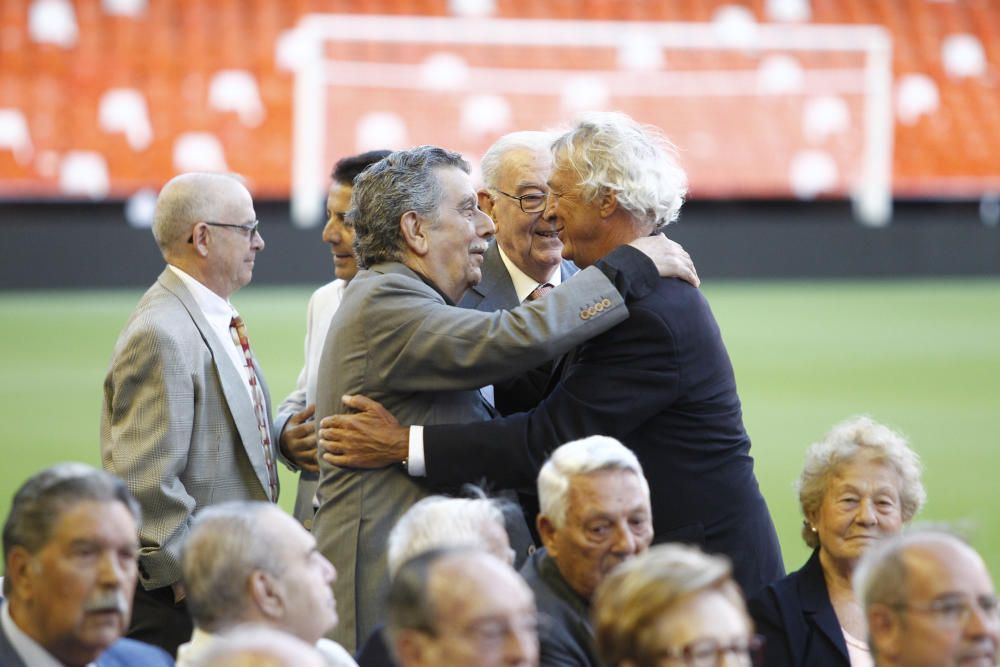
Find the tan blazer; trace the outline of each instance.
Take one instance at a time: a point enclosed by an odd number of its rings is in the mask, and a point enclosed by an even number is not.
[[[148,590],[170,585],[180,579],[179,551],[188,533],[192,514],[209,505],[232,500],[268,500],[267,474],[254,409],[245,386],[246,379],[221,346],[233,343],[219,340],[181,280],[168,268],[143,296],[118,338],[105,384],[101,424],[102,467],[123,479],[142,507],[143,517],[140,526],[140,583]],[[270,416],[270,399],[263,373],[255,362]]]

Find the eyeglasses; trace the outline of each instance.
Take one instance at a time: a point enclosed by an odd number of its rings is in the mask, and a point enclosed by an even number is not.
[[[994,621],[1000,620],[1000,597],[990,594],[984,594],[971,599],[965,596],[957,595],[951,595],[923,603],[913,602],[894,605],[895,609],[919,613],[931,614],[939,618],[943,624],[952,627],[961,627],[970,619],[973,609],[973,605],[977,606],[983,615]]]
[[[680,648],[663,650],[657,654],[657,658],[684,662],[689,667],[719,667],[726,656],[732,655],[742,664],[748,667],[762,664],[765,637],[759,635],[755,635],[748,639],[740,639],[728,644],[722,644],[713,639],[703,639],[694,641]]]
[[[256,220],[251,223],[240,225],[207,221],[203,221],[205,225],[237,229],[246,232],[248,240],[251,240],[258,231],[260,224],[260,220]],[[193,243],[193,234],[188,238],[188,243]]]
[[[522,211],[526,213],[536,213],[541,212],[546,208],[547,196],[545,193],[531,193],[518,196],[512,195],[502,191],[496,190],[496,192],[509,198],[517,200]]]

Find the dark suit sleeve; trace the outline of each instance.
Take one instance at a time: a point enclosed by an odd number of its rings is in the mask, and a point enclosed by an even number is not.
[[[662,318],[654,311],[630,305],[630,319],[582,346],[568,374],[545,400],[534,410],[482,423],[424,427],[424,443],[428,480],[435,484],[456,484],[483,477],[501,486],[533,488],[540,465],[554,449],[567,441],[596,434],[608,435],[623,440],[633,431],[677,399],[680,379],[673,334]]]
[[[793,667],[793,658],[789,649],[787,631],[782,616],[779,597],[773,587],[769,586],[763,590],[756,596],[748,601],[748,610],[755,624],[755,632],[764,637],[766,643],[762,667]]]

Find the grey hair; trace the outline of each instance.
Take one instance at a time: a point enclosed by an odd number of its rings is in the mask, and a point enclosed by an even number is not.
[[[640,463],[633,452],[614,438],[596,435],[566,443],[556,449],[540,470],[537,481],[537,488],[541,514],[546,516],[559,529],[565,524],[571,478],[578,475],[586,475],[607,470],[631,471],[638,477],[648,498],[649,488]]]
[[[262,521],[266,513],[280,511],[273,504],[261,501],[231,501],[206,508],[195,517],[181,555],[182,580],[187,592],[187,604],[195,624],[213,633],[240,622],[249,603],[247,581],[254,571],[262,570],[276,577],[281,575],[281,553],[272,540],[262,533]]]
[[[316,649],[297,637],[262,624],[245,624],[234,628],[205,645],[204,649],[196,654],[190,663],[190,667],[245,667],[249,665],[275,667],[322,667],[326,664]]]
[[[65,512],[85,501],[106,502],[121,502],[137,522],[141,521],[140,506],[123,481],[107,472],[82,463],[68,462],[51,466],[30,477],[15,493],[3,530],[3,541],[4,563],[14,547],[21,547],[31,554],[35,554],[48,544],[55,526]]]
[[[549,151],[557,135],[551,132],[541,131],[517,131],[502,136],[488,149],[481,159],[480,166],[483,183],[486,188],[496,190],[499,186],[504,159],[511,151],[524,150],[535,152]]]
[[[429,584],[431,577],[431,570],[441,559],[451,555],[469,552],[469,549],[439,548],[425,551],[401,564],[391,581],[386,601],[387,610],[386,626],[393,654],[400,631],[415,630],[433,635],[435,631],[436,612],[430,596]]]
[[[556,140],[552,148],[557,160],[565,160],[580,178],[582,198],[586,201],[593,201],[605,190],[615,191],[619,204],[639,221],[657,231],[677,219],[687,191],[687,177],[678,160],[676,149],[658,129],[649,125],[642,125],[620,112],[592,112],[581,116],[571,130]]]
[[[443,198],[443,192],[436,173],[437,169],[449,167],[458,168],[467,173],[471,172],[469,164],[457,153],[438,147],[425,145],[404,151],[397,151],[368,167],[355,178],[350,208],[344,219],[355,231],[354,250],[359,266],[366,268],[381,262],[401,260],[407,246],[399,224],[403,214],[412,211],[426,217],[434,216]]]
[[[246,189],[238,176],[231,174],[191,172],[176,176],[166,183],[160,191],[155,204],[152,228],[153,235],[164,257],[180,244],[185,243],[191,232],[192,227],[199,222],[223,220],[233,203],[232,197],[224,193],[236,187]]]
[[[399,520],[390,533],[388,539],[388,565],[390,577],[394,577],[402,564],[419,554],[434,549],[482,546],[485,540],[486,527],[492,523],[505,531],[504,513],[496,501],[484,498],[449,498],[442,496],[430,496],[414,504]]]
[[[856,416],[842,422],[833,427],[822,440],[811,445],[807,451],[804,465],[796,486],[803,515],[802,537],[808,546],[815,548],[819,546],[818,534],[812,531],[808,518],[819,511],[830,480],[843,465],[862,453],[869,453],[889,464],[900,477],[901,487],[899,491],[902,521],[908,522],[916,515],[926,500],[926,492],[921,479],[921,463],[918,454],[910,448],[904,436],[866,416]]]
[[[664,544],[651,547],[648,551],[626,561],[613,570],[598,586],[593,601],[592,614],[597,648],[603,664],[611,666],[630,660],[640,666],[655,665],[657,619],[696,594],[707,591],[719,591],[746,615],[746,609],[738,588],[731,578],[731,566],[727,557],[706,554],[693,546],[678,544]]]

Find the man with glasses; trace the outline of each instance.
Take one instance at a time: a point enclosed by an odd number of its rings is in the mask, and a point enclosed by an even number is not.
[[[886,539],[870,549],[862,559],[855,573],[854,584],[868,624],[869,644],[876,667],[995,667],[1000,639],[1000,615],[997,596],[989,573],[980,555],[968,545],[953,535],[938,530],[925,530],[906,533]]]
[[[165,184],[157,199],[152,233],[168,265],[137,305],[118,339],[105,383],[101,427],[102,462],[106,470],[123,479],[142,507],[140,530],[139,579],[128,636],[163,647],[171,653],[191,635],[192,626],[184,601],[179,554],[194,513],[210,504],[233,500],[277,500],[276,447],[270,424],[270,401],[263,373],[253,354],[243,322],[229,300],[232,294],[250,282],[257,253],[265,249],[250,194],[236,177],[219,174],[186,173]]]

